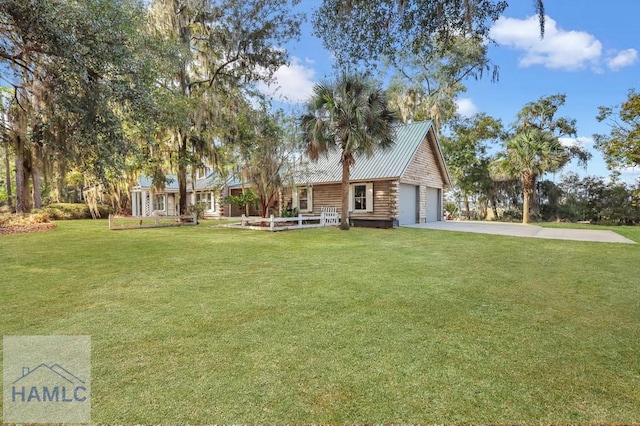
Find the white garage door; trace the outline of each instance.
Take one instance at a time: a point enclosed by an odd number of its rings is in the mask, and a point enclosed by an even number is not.
[[[399,189],[399,225],[417,224],[417,214],[418,210],[417,195],[417,187],[413,185],[400,184]]]
[[[441,221],[441,204],[440,189],[435,188],[427,187],[426,196],[426,221],[430,222]]]

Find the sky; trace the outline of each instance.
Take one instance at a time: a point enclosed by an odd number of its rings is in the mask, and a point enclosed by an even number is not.
[[[640,1],[634,0],[545,0],[546,19],[545,36],[541,41],[539,26],[533,0],[511,0],[503,16],[492,26],[491,35],[498,45],[490,45],[489,56],[493,63],[499,66],[499,80],[493,83],[489,77],[479,80],[467,80],[465,84],[468,90],[457,99],[458,113],[469,116],[475,113],[485,113],[502,120],[505,125],[512,124],[516,114],[525,104],[553,94],[566,94],[566,102],[557,115],[577,119],[578,137],[573,139],[561,139],[564,144],[579,144],[592,152],[593,156],[586,169],[572,163],[563,172],[573,171],[581,175],[610,176],[602,156],[593,148],[593,134],[608,134],[609,126],[596,120],[599,106],[615,106],[626,100],[629,89],[640,89],[640,32],[637,28],[637,19],[640,14]],[[277,85],[267,89],[277,98],[294,108],[304,103],[312,93],[313,83],[333,77],[332,55],[322,47],[321,40],[314,36],[310,22],[303,24],[301,39],[287,46],[292,62],[276,72]],[[621,179],[632,184],[640,176],[640,169],[621,169]],[[321,0],[302,0],[301,9],[311,13]]]

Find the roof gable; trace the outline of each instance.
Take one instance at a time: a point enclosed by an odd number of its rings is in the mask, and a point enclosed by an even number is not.
[[[373,156],[359,155],[355,156],[355,164],[351,167],[350,181],[378,180],[383,179],[399,178],[404,172],[423,141],[432,127],[432,121],[426,121],[407,124],[397,125],[394,145],[386,150],[376,150]],[[316,162],[312,161],[305,157],[302,162],[296,181],[306,184],[337,182],[341,181],[342,176],[341,151],[337,149],[320,156]]]

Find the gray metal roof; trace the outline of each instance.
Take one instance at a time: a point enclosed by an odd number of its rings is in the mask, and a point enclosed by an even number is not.
[[[386,150],[376,150],[370,159],[365,155],[357,155],[350,173],[350,181],[365,181],[397,178],[401,177],[420,145],[424,140],[432,126],[432,121],[396,125],[395,144]],[[341,153],[338,148],[323,155],[315,162],[305,157],[296,165],[295,180],[296,184],[315,184],[340,182],[342,177],[342,166],[340,162]],[[220,188],[225,185],[230,188],[241,187],[241,181],[231,175],[224,182],[215,172],[205,178],[196,180],[195,190],[208,190]],[[440,147],[436,142],[436,149],[435,156],[442,161],[441,168],[445,182],[449,185],[449,178]],[[171,181],[165,185],[165,192],[178,192],[178,180],[176,175],[166,175]],[[150,177],[140,177],[139,186],[143,188],[151,187],[152,182]],[[190,183],[186,189],[191,190]]]
[[[355,164],[351,167],[350,177],[351,181],[373,180],[391,178],[399,178],[404,172],[432,125],[432,121],[426,121],[407,124],[397,125],[394,145],[386,150],[376,150],[370,158],[365,155],[359,155],[355,157]],[[342,178],[341,152],[338,148],[320,156],[316,162],[310,161],[308,157],[304,157],[299,167],[296,179],[299,184],[306,184],[340,182]],[[440,156],[436,152],[436,157]]]

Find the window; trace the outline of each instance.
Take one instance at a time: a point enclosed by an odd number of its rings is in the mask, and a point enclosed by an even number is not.
[[[213,170],[211,167],[207,166],[201,166],[203,167],[198,167],[196,171],[196,178],[199,179],[203,179],[210,175],[211,174]]]
[[[353,189],[354,197],[354,211],[362,210],[366,211],[367,207],[366,198],[366,185],[355,185]]]
[[[293,207],[297,207],[300,212],[311,212],[313,209],[312,194],[313,192],[311,187],[299,187],[293,194]]]
[[[209,192],[205,192],[203,193],[202,192],[196,194],[196,203],[200,204],[201,203],[205,205],[205,210],[209,211],[214,210],[215,205],[214,200],[213,193]]]
[[[349,191],[349,210],[355,212],[373,212],[373,183],[360,184],[360,183],[351,185]]]
[[[153,210],[156,211],[165,211],[165,195],[163,194],[158,194],[153,197]]]
[[[308,195],[309,197],[309,192],[308,188],[300,188],[298,194],[298,198],[299,210],[307,211],[308,210],[309,200]]]

